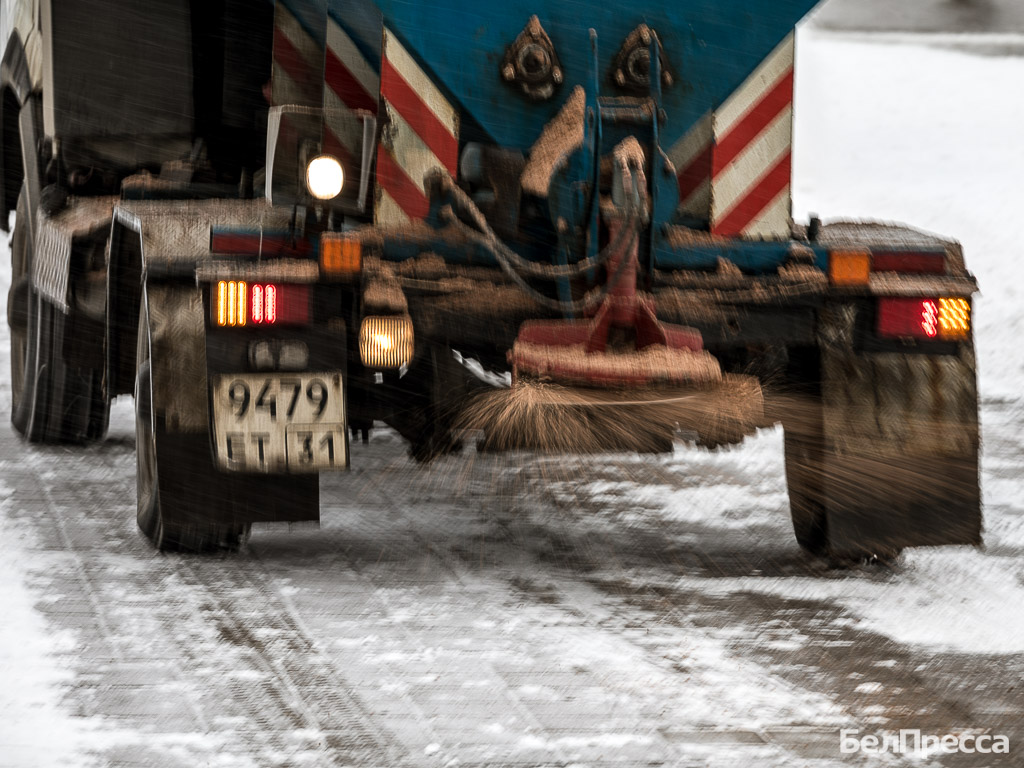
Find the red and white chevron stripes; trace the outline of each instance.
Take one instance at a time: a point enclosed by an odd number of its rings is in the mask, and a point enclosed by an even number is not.
[[[272,90],[271,101],[274,106],[284,105],[321,106],[322,96],[322,85],[323,51],[317,41],[304,28],[283,2],[277,2],[275,6],[273,55]]]
[[[792,155],[794,36],[790,35],[716,111],[702,120],[670,150],[669,156],[677,170],[682,211],[710,220],[711,231],[718,235],[757,238],[789,237],[792,200],[790,187]]]
[[[323,94],[324,118],[323,151],[338,158],[346,168],[347,189],[351,190],[359,171],[362,152],[363,128],[357,114],[364,112],[377,117],[380,78],[374,65],[365,58],[346,31],[329,15],[327,20]]]
[[[386,113],[387,124],[380,141],[377,158],[377,196],[374,221],[379,224],[397,224],[424,217],[428,211],[428,200],[425,193],[424,177],[431,169],[442,168],[452,175],[457,174],[459,114],[389,29],[384,29],[380,89]]]

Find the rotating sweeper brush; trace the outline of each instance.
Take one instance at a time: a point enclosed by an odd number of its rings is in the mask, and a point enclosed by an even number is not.
[[[614,148],[611,204],[602,208],[612,247],[606,260],[606,290],[591,319],[523,322],[509,357],[514,377],[511,389],[485,395],[471,407],[467,422],[485,432],[482,450],[526,449],[581,453],[622,450],[657,452],[670,450],[676,431],[696,433],[700,442],[711,445],[738,441],[763,421],[763,403],[756,379],[722,374],[718,361],[705,350],[698,330],[658,321],[652,299],[637,290],[639,238],[649,216],[643,152],[638,142],[631,137]]]

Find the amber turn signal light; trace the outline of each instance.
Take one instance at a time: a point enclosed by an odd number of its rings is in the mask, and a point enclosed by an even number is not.
[[[940,298],[938,310],[939,333],[940,339],[959,340],[969,338],[971,326],[971,308],[969,300],[964,298]]]
[[[327,233],[321,236],[320,253],[320,259],[321,271],[325,277],[343,278],[353,276],[360,272],[362,264],[361,242],[357,240],[331,233]]]
[[[871,253],[866,251],[835,251],[830,254],[829,263],[829,275],[832,285],[847,286],[868,285],[870,279],[871,269]]]

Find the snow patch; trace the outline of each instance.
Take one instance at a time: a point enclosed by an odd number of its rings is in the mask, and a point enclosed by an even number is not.
[[[1019,257],[1020,178],[1024,177],[1024,144],[1020,139],[1024,116],[1024,99],[1006,97],[1017,93],[1024,78],[1024,58],[978,56],[929,46],[928,39],[903,35],[889,39],[899,45],[868,42],[879,38],[825,32],[805,27],[798,46],[794,156],[794,214],[801,221],[815,211],[824,218],[856,218],[894,220],[956,238],[964,244],[967,267],[978,276],[981,292],[976,302],[974,319],[979,357],[979,382],[983,396],[1019,399],[1024,371],[1024,314],[1016,310],[1024,301],[1024,264]],[[989,51],[996,42],[986,37]]]
[[[83,766],[89,762],[82,753],[82,745],[89,729],[86,721],[72,717],[60,705],[62,693],[73,679],[73,673],[56,662],[55,656],[74,641],[65,636],[55,636],[49,629],[43,616],[34,609],[33,592],[23,583],[32,563],[27,531],[7,517],[8,500],[0,504],[0,541],[4,541],[4,553],[0,560],[0,616],[0,667],[3,671],[3,683],[0,687],[0,751],[4,765],[64,768]],[[0,484],[0,495],[6,499],[11,492],[8,486]]]

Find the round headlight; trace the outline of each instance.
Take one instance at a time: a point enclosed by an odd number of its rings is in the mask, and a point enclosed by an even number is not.
[[[317,199],[326,200],[334,198],[340,193],[344,180],[344,171],[337,159],[328,155],[321,155],[312,159],[307,166],[306,179],[308,191]]]

